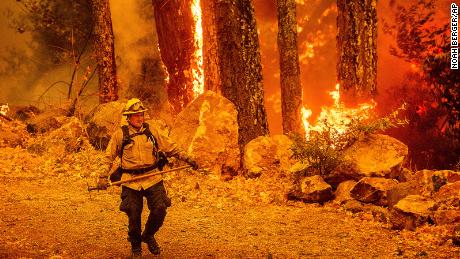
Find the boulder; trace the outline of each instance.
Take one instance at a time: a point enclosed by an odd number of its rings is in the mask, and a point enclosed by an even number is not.
[[[421,195],[421,192],[422,188],[419,182],[415,181],[408,181],[410,182],[405,182],[399,183],[397,184],[387,191],[388,207],[392,207],[395,205],[402,199],[409,195]]]
[[[446,185],[451,181],[455,181],[457,176],[456,172],[447,170],[436,171],[430,170],[422,170],[417,172],[406,182],[400,183],[388,191],[388,206],[392,207],[394,205],[400,200],[405,197],[409,195],[421,195],[427,197],[437,196],[440,200],[439,202],[444,199],[440,196],[447,196],[445,200],[449,197],[455,197],[456,192],[446,191],[453,188],[443,188]],[[439,193],[441,189],[445,190]]]
[[[56,129],[62,126],[67,120],[66,113],[65,109],[56,108],[44,112],[35,116],[31,117],[26,121],[27,127],[26,127],[28,132],[34,134],[42,134]]]
[[[447,210],[438,210],[434,212],[434,220],[437,225],[443,225],[456,223],[460,223],[460,209],[449,209]]]
[[[446,179],[448,183],[453,183],[459,181],[460,181],[460,172],[458,172],[450,170],[440,170],[442,171],[437,171],[445,175]]]
[[[318,175],[313,175],[315,176],[305,177],[293,191],[292,189],[288,195],[288,199],[299,199],[305,202],[311,203],[320,202],[320,203],[325,202],[333,198],[332,191],[332,187],[324,181],[322,177]]]
[[[84,125],[79,119],[75,117],[71,117],[68,122],[58,129],[54,130],[49,134],[48,139],[58,140],[65,148],[65,152],[75,152],[80,150],[84,145],[88,143],[88,140],[85,135]]]
[[[421,187],[422,195],[429,197],[439,190],[442,186],[448,183],[453,183],[460,180],[460,172],[457,172],[449,170],[430,170],[424,169],[426,170],[421,170],[416,172],[411,179],[411,181],[415,181],[419,183]]]
[[[18,121],[14,120],[12,121],[4,122],[0,121],[0,147],[8,147],[25,146],[26,141],[28,140],[30,136],[26,130],[26,125]]]
[[[355,180],[357,181],[364,177],[376,177],[397,178],[400,176],[404,162],[408,154],[408,148],[405,144],[398,140],[389,136],[380,134],[368,134],[354,143],[344,151],[344,162],[335,168],[325,179],[329,183],[336,187],[341,182],[347,180]]]
[[[351,200],[345,201],[342,206],[347,210],[353,212],[351,213],[356,213],[364,211],[364,206],[362,202],[353,199]]]
[[[444,184],[448,183],[452,183],[458,181],[460,181],[460,172],[458,172],[450,170],[431,170],[425,169],[416,172],[413,178],[418,179],[422,179],[427,183],[432,184],[434,185],[433,181],[440,181],[444,182]],[[439,179],[440,180],[434,179],[432,178],[434,177]]]
[[[68,122],[58,129],[51,132],[47,135],[41,136],[31,140],[27,148],[28,151],[34,153],[41,154],[45,152],[56,154],[57,156],[61,154],[68,153],[78,152],[83,148],[88,148],[90,145],[88,140],[85,134],[84,127],[82,123],[79,119],[75,117],[68,118]]]
[[[285,135],[276,135],[272,136],[261,136],[251,140],[244,148],[243,166],[248,177],[260,176],[262,173],[272,175],[275,173],[280,172],[288,174],[292,171],[296,161],[292,160],[292,152],[291,148],[293,143],[291,139]],[[304,164],[300,164],[298,168],[304,168]]]
[[[393,179],[389,179],[373,177],[364,177],[355,185],[351,191],[351,196],[355,199],[367,203],[372,203],[376,205],[382,206],[386,206],[388,204],[387,191],[392,188],[397,184],[397,181]]]
[[[412,179],[418,182],[422,187],[422,195],[429,197],[443,185],[447,183],[447,181],[444,177],[443,175],[438,175],[440,174],[435,175],[436,171],[430,170],[421,170],[416,172]]]
[[[392,224],[394,229],[402,229],[415,230],[419,226],[427,222],[432,216],[435,209],[435,202],[428,198],[418,195],[410,195],[399,201],[391,210],[390,220]]]
[[[450,183],[446,184],[441,187],[440,188],[438,192],[434,193],[433,197],[434,199],[437,203],[439,207],[444,208],[450,208],[454,207],[456,208],[460,208],[460,181],[456,181],[458,182]]]
[[[334,194],[335,195],[334,202],[339,204],[343,204],[343,203],[353,199],[351,196],[351,190],[353,189],[357,182],[353,180],[349,180],[339,184]]]
[[[95,148],[105,150],[107,146],[113,132],[121,126],[122,122],[122,112],[126,103],[116,101],[98,105],[93,112],[87,116],[86,121],[88,125],[87,130],[90,142]]]
[[[186,107],[177,117],[171,131],[170,136],[175,142],[185,150],[197,161],[200,166],[209,168],[217,174],[230,175],[235,175],[240,165],[240,152],[238,142],[238,133],[237,112],[235,106],[227,99],[211,91],[206,91]]]

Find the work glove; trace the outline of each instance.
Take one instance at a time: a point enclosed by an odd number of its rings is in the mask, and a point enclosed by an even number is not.
[[[187,163],[191,166],[192,166],[193,170],[197,170],[198,169],[198,165],[197,162],[190,158],[188,158],[184,161]]]
[[[106,190],[109,186],[109,182],[107,177],[102,177],[102,176],[98,178],[97,184],[97,188],[100,190]]]

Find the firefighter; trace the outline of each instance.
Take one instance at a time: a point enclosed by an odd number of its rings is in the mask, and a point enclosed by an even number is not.
[[[196,170],[199,165],[192,159],[166,135],[152,125],[145,123],[144,112],[147,110],[139,99],[134,98],[127,101],[123,113],[127,118],[128,124],[115,131],[110,140],[105,153],[106,164],[111,168],[114,161],[119,157],[120,163],[121,180],[127,180],[133,177],[153,172],[162,166],[162,154],[175,157],[186,162]],[[171,200],[167,197],[161,174],[122,185],[120,210],[126,213],[128,217],[128,240],[131,244],[132,258],[142,258],[141,242],[145,242],[150,252],[157,255],[161,252],[154,235],[162,225],[166,215],[166,209],[171,206]],[[98,177],[98,188],[106,189],[109,181],[120,180],[119,176],[110,175],[110,169]],[[148,208],[150,212],[143,231],[141,231],[141,216],[143,208],[143,197],[146,197]]]

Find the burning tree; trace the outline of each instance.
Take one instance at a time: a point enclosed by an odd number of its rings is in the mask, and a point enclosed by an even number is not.
[[[299,59],[297,47],[297,34],[296,11],[296,2],[293,0],[277,0],[278,14],[278,47],[280,55],[280,73],[281,95],[281,100],[283,124],[283,131],[285,134],[292,133],[303,134],[303,129],[301,119],[302,95],[302,89],[300,81],[300,74]]]
[[[202,20],[205,25],[203,28],[203,39],[207,39],[203,41],[203,59],[204,81],[204,89],[213,91],[217,93],[221,93],[222,84],[221,79],[219,66],[218,51],[218,39],[216,25],[216,11],[215,7],[216,3],[214,0],[202,0],[200,1],[203,12],[202,13]]]
[[[201,49],[200,43],[195,41],[196,36],[201,37],[201,35],[195,35],[197,26],[201,26],[201,23],[196,20],[199,15],[195,13],[200,8],[196,1],[170,0],[160,0],[158,1],[153,1],[156,26],[158,35],[161,56],[167,70],[169,78],[167,84],[168,97],[175,113],[179,112],[196,97],[195,92],[202,92],[202,88],[203,82],[201,82],[202,74],[202,61],[199,60],[202,55],[196,52]]]
[[[217,41],[216,59],[206,58],[208,66],[219,68],[211,75],[218,75],[221,86],[220,90],[223,96],[227,98],[235,104],[238,112],[239,136],[239,143],[241,151],[250,140],[262,135],[268,134],[268,127],[264,103],[264,94],[262,82],[262,71],[257,32],[253,6],[250,0],[225,0],[212,3],[204,1],[203,10],[206,26],[214,21],[215,25],[209,25],[216,30],[205,34],[208,36],[216,35]],[[204,42],[211,40],[204,38]]]
[[[377,17],[376,10],[377,0],[337,0],[338,13],[337,22],[338,31],[337,40],[338,60],[337,67],[338,81],[345,91],[349,91],[359,97],[367,97],[375,95],[377,90],[376,84],[377,62],[377,54],[376,50],[377,36]]]
[[[114,51],[114,38],[113,34],[110,10],[109,1],[107,0],[92,0],[92,8],[95,21],[94,28],[95,37],[94,52],[95,52],[98,65],[99,87],[99,102],[102,103],[118,100],[118,88],[116,72],[116,67]]]

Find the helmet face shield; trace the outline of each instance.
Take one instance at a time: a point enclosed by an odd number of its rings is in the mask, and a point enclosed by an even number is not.
[[[124,110],[123,115],[127,115],[131,114],[142,113],[148,110],[143,106],[143,104],[139,99],[135,98],[128,100]]]

